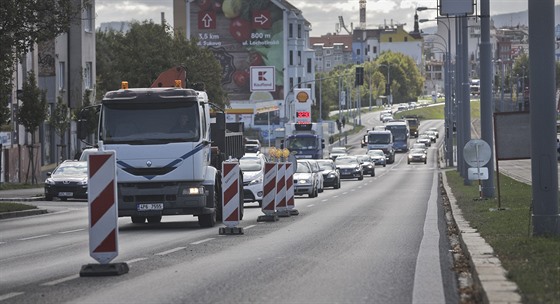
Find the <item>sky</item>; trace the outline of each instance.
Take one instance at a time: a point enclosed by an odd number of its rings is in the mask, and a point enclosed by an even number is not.
[[[312,29],[310,36],[317,37],[336,31],[336,24],[340,22],[338,16],[342,16],[347,27],[353,23],[354,27],[359,26],[359,0],[288,0],[292,5],[301,10],[305,19],[311,23]],[[172,26],[173,15],[172,8],[173,0],[96,0],[96,27],[105,22],[138,20],[136,21],[152,20],[156,22],[161,22],[161,12],[165,12],[165,17]],[[366,22],[367,28],[377,28],[382,25],[403,24],[406,31],[413,31],[415,7],[436,7],[438,0],[368,0],[366,6]],[[489,0],[491,15],[520,12],[528,9],[528,0]],[[437,12],[433,10],[427,10],[418,13],[420,19],[428,19],[435,18]],[[560,5],[560,0],[554,0],[555,5]],[[340,34],[345,34],[344,29]]]

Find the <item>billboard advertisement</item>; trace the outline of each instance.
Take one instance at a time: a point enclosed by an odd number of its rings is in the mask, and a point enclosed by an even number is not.
[[[283,29],[283,10],[270,0],[196,0],[190,4],[190,13],[188,17],[191,36],[197,39],[200,46],[209,48],[219,61],[223,69],[222,84],[231,101],[250,99],[252,85],[251,80],[251,67],[272,67],[274,71],[274,83],[267,86],[274,99],[283,99],[284,36]]]

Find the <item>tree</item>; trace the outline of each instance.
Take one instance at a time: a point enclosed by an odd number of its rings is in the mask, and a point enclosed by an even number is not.
[[[49,118],[49,123],[54,129],[56,133],[60,138],[61,142],[60,141],[61,151],[61,158],[64,159],[64,155],[65,139],[65,135],[67,128],[68,130],[70,120],[69,115],[69,110],[67,105],[63,101],[62,97],[60,95],[57,99],[57,103],[54,110],[52,114]]]
[[[12,79],[14,72],[14,68],[18,60],[33,47],[35,43],[45,41],[53,38],[62,33],[67,32],[72,21],[77,18],[81,8],[74,6],[75,1],[69,0],[2,0],[0,3],[0,109],[5,107],[12,91]],[[6,111],[3,109],[0,112]]]
[[[28,145],[30,160],[30,168],[28,166],[28,175],[31,168],[32,178],[31,184],[37,183],[35,172],[34,152],[35,134],[39,127],[46,118],[47,116],[47,103],[45,91],[38,88],[35,75],[31,70],[27,76],[22,88],[22,98],[21,96],[22,106],[18,109],[17,116],[17,120],[19,124],[23,125],[26,131],[31,134],[31,144]]]
[[[120,81],[128,81],[130,87],[149,87],[161,72],[175,66],[184,66],[187,71],[187,78],[190,83],[201,82],[205,83],[206,90],[211,101],[223,107],[226,99],[221,83],[222,67],[209,49],[198,46],[196,40],[186,40],[185,36],[179,33],[173,35],[168,27],[148,21],[140,23],[133,23],[130,30],[124,34],[112,31],[106,32],[97,31],[96,42],[98,87],[97,96],[101,96],[108,91],[120,88]]]

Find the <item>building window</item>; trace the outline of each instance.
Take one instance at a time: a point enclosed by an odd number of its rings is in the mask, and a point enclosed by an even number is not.
[[[59,90],[64,90],[65,86],[65,72],[66,74],[65,67],[65,62],[59,62],[59,68],[57,76],[58,80],[58,86]]]
[[[301,87],[301,83],[302,83],[301,77],[298,77],[297,79],[298,83],[298,87]]]
[[[294,81],[293,77],[290,77],[289,81],[290,89],[294,88]]]
[[[297,52],[298,60],[298,65],[300,65],[300,67],[302,63],[301,62],[301,51],[299,51]]]
[[[90,4],[86,4],[84,8],[85,12],[84,29],[87,32],[92,32],[94,27],[93,26],[93,12],[92,5]]]
[[[375,45],[373,48],[373,53],[376,54],[377,52],[377,48]]]
[[[85,89],[92,89],[93,85],[92,80],[92,62],[86,62],[86,64],[84,70],[84,76],[83,74],[84,79],[84,83]]]
[[[325,64],[325,68],[331,68],[331,61],[330,60],[326,60]]]
[[[297,31],[297,36],[298,34],[297,38],[302,38],[302,29],[301,24],[296,25],[298,26]]]
[[[293,25],[291,22],[289,25],[289,38],[293,38]]]
[[[290,50],[289,53],[289,65],[293,65],[293,57],[294,55],[292,50]]]
[[[307,60],[307,73],[311,73],[312,71],[312,60],[313,59],[309,58]]]
[[[359,57],[361,54],[361,49],[357,49],[356,52]]]

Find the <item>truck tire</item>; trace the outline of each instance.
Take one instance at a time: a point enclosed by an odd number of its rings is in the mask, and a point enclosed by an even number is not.
[[[51,195],[46,195],[45,198],[46,201],[53,201],[53,196]]]
[[[200,227],[205,228],[210,228],[215,226],[216,224],[216,212],[217,214],[216,208],[212,213],[208,214],[204,214],[198,215],[198,222]]]
[[[137,224],[141,224],[145,223],[146,219],[146,217],[140,216],[131,216],[132,223]]]

